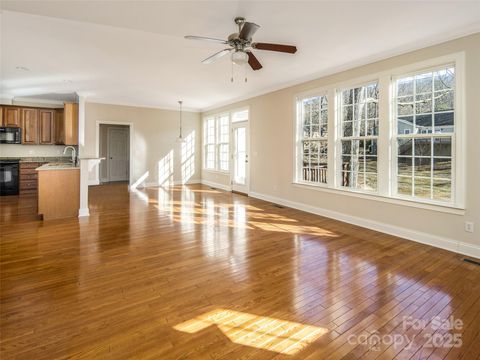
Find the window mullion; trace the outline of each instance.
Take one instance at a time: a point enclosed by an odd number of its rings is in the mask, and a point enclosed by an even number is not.
[[[389,76],[384,76],[379,79],[379,85],[378,114],[379,124],[377,140],[378,151],[377,152],[377,183],[379,195],[386,196],[391,196],[391,177],[389,176],[392,172],[390,159],[392,158],[391,153],[392,136],[390,99],[392,98],[391,89],[391,80]]]
[[[329,100],[327,106],[327,150],[327,184],[332,187],[336,187],[337,162],[336,160],[339,155],[338,152],[337,136],[337,132],[336,115],[335,117],[337,102],[335,89],[330,89],[327,95]]]

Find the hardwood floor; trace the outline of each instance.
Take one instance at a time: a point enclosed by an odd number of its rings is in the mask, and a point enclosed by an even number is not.
[[[197,185],[166,189],[154,188],[128,193],[125,184],[96,186],[90,189],[91,217],[79,219],[37,221],[35,214],[35,199],[27,197],[1,197],[1,359],[8,359],[241,359],[444,359],[477,359],[480,354],[480,267],[463,261],[460,255],[258,200]],[[447,323],[450,316],[463,323],[455,329],[433,326]],[[455,333],[463,341],[460,347],[445,346]]]

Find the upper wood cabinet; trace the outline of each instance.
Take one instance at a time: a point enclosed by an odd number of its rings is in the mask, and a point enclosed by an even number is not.
[[[60,145],[64,145],[65,134],[64,117],[64,109],[56,109],[55,114],[55,144]]]
[[[39,123],[40,135],[39,144],[55,144],[55,110],[45,109],[40,109],[38,113],[39,113]]]
[[[21,116],[22,138],[22,144],[39,144],[39,122],[38,120],[39,110],[34,108],[20,108]]]
[[[15,107],[5,106],[7,107],[3,107],[2,116],[2,126],[7,127],[21,127],[21,122],[20,109],[19,107]]]
[[[56,126],[55,141],[56,144],[69,145],[78,145],[78,104],[74,103],[64,103],[64,109],[57,109],[56,117],[55,122]]]
[[[18,127],[22,128],[22,144],[39,144],[78,145],[78,112],[79,108],[77,103],[65,103],[64,108],[56,109],[41,108],[5,105],[0,106],[0,126],[7,127]]]

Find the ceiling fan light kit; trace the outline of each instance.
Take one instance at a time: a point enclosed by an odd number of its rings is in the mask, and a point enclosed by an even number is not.
[[[230,34],[226,40],[197,36],[185,36],[186,39],[206,41],[231,46],[220,51],[203,60],[202,63],[209,64],[223,57],[228,54],[231,54],[231,60],[233,64],[244,66],[248,63],[254,71],[259,70],[263,67],[251,50],[253,49],[280,52],[292,54],[296,53],[297,49],[295,46],[278,44],[252,42],[253,35],[261,27],[254,23],[248,22],[242,17],[238,17],[234,20],[238,28],[238,32]]]
[[[234,64],[239,65],[245,65],[248,61],[249,58],[246,52],[237,50],[234,52],[232,52],[231,59]]]

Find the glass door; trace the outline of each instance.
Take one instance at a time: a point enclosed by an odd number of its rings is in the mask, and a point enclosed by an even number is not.
[[[249,146],[248,135],[248,122],[239,122],[235,123],[232,123],[232,153],[232,166],[231,170],[232,190],[238,192],[248,194],[249,188],[249,155],[248,150]]]

